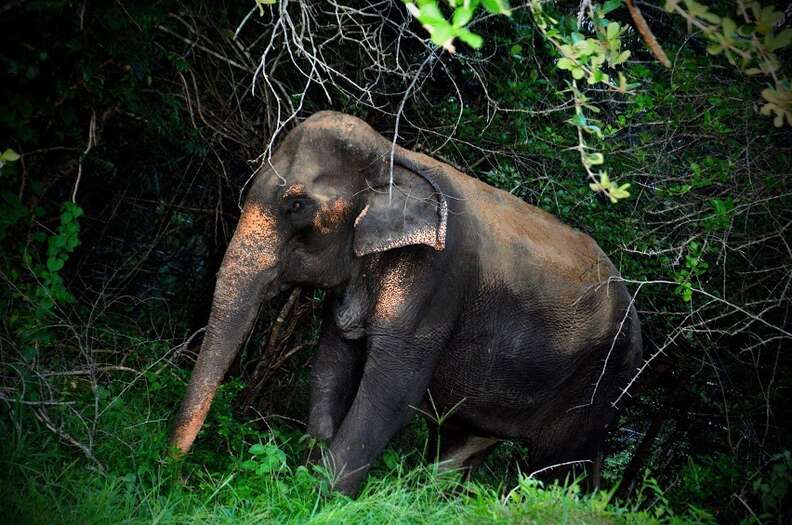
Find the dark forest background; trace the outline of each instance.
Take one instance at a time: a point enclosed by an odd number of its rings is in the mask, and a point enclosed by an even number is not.
[[[792,328],[789,296],[792,283],[792,133],[758,112],[766,79],[746,76],[721,56],[707,55],[707,40],[652,1],[640,7],[673,64],[669,70],[658,63],[631,29],[620,40],[633,53],[623,69],[635,87],[631,95],[588,88],[602,137],[597,143],[612,177],[630,185],[630,197],[614,203],[591,189],[581,162],[567,75],[556,67],[557,50],[540,35],[528,9],[515,4],[510,18],[482,15],[474,22],[485,43],[478,51],[459,44],[455,54],[435,48],[399,1],[293,2],[257,6],[247,2],[163,2],[13,1],[0,3],[0,150],[6,150],[0,174],[0,465],[0,500],[18,522],[281,520],[374,521],[400,516],[406,521],[655,521],[790,522],[792,472]],[[241,189],[268,150],[298,121],[323,108],[355,113],[390,138],[398,120],[398,143],[428,153],[552,213],[595,238],[627,279],[643,321],[645,362],[627,393],[615,401],[623,408],[620,424],[609,440],[603,494],[586,496],[573,487],[541,489],[521,472],[521,445],[504,443],[464,490],[437,478],[420,458],[426,429],[414,422],[390,447],[360,499],[354,503],[322,493],[322,472],[304,466],[307,373],[320,324],[321,290],[296,290],[261,308],[256,329],[237,358],[193,454],[180,466],[165,460],[167,421],[178,405],[201,341],[217,271],[240,212]],[[574,26],[579,4],[561,1],[544,7],[563,25]],[[630,14],[618,2],[608,17],[629,26]],[[789,64],[789,50],[780,50],[782,68]],[[790,27],[788,9],[776,26]],[[734,9],[727,1],[711,9]]]

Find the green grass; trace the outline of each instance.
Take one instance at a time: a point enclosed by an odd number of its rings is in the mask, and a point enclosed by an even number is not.
[[[93,452],[102,466],[101,471],[78,450],[67,445],[35,419],[30,406],[10,405],[0,418],[4,437],[0,451],[0,506],[6,523],[329,523],[678,523],[702,520],[693,513],[675,517],[661,504],[642,502],[632,510],[612,504],[606,492],[583,496],[576,485],[544,487],[536,480],[521,478],[516,486],[506,486],[494,476],[491,480],[462,483],[454,473],[439,474],[420,458],[420,435],[402,436],[374,469],[358,498],[352,499],[329,492],[323,470],[303,464],[308,442],[300,431],[279,425],[264,433],[231,416],[231,400],[240,387],[234,383],[224,386],[194,450],[181,465],[166,459],[167,418],[180,396],[185,372],[173,371],[168,377],[150,376],[127,390],[123,382],[109,383],[97,389],[99,416],[88,420],[85,415],[94,413],[93,397],[71,383],[73,405],[67,413],[48,406],[49,415],[73,436],[84,436],[85,424],[96,424]]]
[[[205,473],[185,484],[177,482],[175,477],[162,473],[145,480],[116,473],[100,475],[72,461],[36,470],[15,463],[9,470],[17,475],[4,481],[2,504],[11,523],[265,523],[604,523],[660,523],[659,519],[651,514],[633,512],[607,505],[607,499],[602,493],[591,497],[581,497],[574,488],[553,487],[544,490],[528,479],[507,496],[495,489],[472,483],[462,485],[450,479],[431,475],[424,469],[396,472],[370,480],[361,496],[354,500],[337,495],[323,496],[309,476],[302,480],[291,471],[284,475],[260,477],[253,485],[241,472]]]

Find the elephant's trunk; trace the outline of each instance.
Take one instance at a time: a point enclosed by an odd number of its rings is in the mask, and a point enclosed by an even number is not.
[[[277,258],[280,242],[272,216],[266,211],[254,206],[246,206],[221,266],[215,290],[206,334],[171,436],[171,444],[183,454],[189,450],[209,411],[211,403],[219,385],[251,328],[259,305],[263,299],[269,299],[277,289]]]

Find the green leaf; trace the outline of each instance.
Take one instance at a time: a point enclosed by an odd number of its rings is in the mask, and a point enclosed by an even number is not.
[[[694,16],[715,24],[720,24],[720,17],[710,12],[708,7],[693,0],[685,0],[689,13]]]
[[[602,12],[606,15],[611,12],[620,7],[621,7],[622,1],[620,0],[608,0],[602,4]]]
[[[447,24],[446,20],[435,1],[425,3],[420,6],[419,14],[418,18],[422,23],[427,24],[443,23]]]
[[[70,236],[65,245],[65,247],[68,252],[72,252],[80,243],[79,237],[75,236]]]
[[[612,40],[616,38],[619,33],[619,24],[616,22],[610,22],[607,27],[606,35],[608,40]]]
[[[393,450],[389,448],[384,453],[382,456],[383,461],[387,468],[392,470],[397,468],[399,464],[399,457],[397,453]]]
[[[577,113],[572,117],[567,122],[577,127],[583,127],[587,126],[587,121],[585,117],[582,113]]]
[[[614,203],[618,202],[618,200],[628,198],[631,194],[626,190],[630,187],[630,183],[626,183],[617,187],[613,186],[609,193],[611,200]]]
[[[511,14],[508,0],[480,0],[486,10],[494,14],[503,14],[509,17]]]
[[[761,115],[769,116],[774,113],[776,114],[773,122],[776,127],[781,127],[786,119],[787,123],[792,127],[792,92],[786,89],[780,82],[774,89],[768,88],[764,89],[761,93],[762,97],[767,101],[760,110]]]
[[[738,29],[738,32],[741,36],[746,37],[750,36],[756,29],[755,25],[753,24],[743,24],[745,25],[741,25]]]
[[[261,455],[267,452],[267,448],[264,445],[260,444],[255,444],[250,447],[248,452],[253,455]]]
[[[483,42],[483,38],[481,36],[463,28],[463,29],[457,31],[457,35],[459,39],[468,45],[473,48],[478,49],[482,46]]]
[[[602,132],[600,127],[596,125],[590,124],[588,124],[582,128],[585,132],[596,136],[600,138],[602,137]]]
[[[452,25],[445,23],[432,27],[430,33],[432,42],[439,46],[449,46],[449,45],[453,39],[453,34]]]
[[[277,445],[269,444],[264,447],[265,449],[264,453],[258,459],[258,465],[257,474],[260,475],[279,470],[282,468],[286,461],[286,454],[278,448]]]
[[[773,6],[766,6],[761,11],[756,24],[757,28],[757,31],[763,34],[767,34],[771,32],[779,20],[783,17],[783,13],[776,11]]]
[[[52,272],[56,272],[63,268],[64,264],[64,260],[59,258],[54,257],[50,257],[47,261],[47,268]]]
[[[726,17],[721,20],[722,27],[724,35],[729,36],[733,35],[736,31],[737,26],[735,22],[730,18]]]
[[[768,34],[764,40],[766,45],[771,52],[789,46],[792,41],[792,28],[787,28],[776,35]]]
[[[589,166],[600,165],[604,163],[604,155],[598,151],[594,153],[588,153],[584,155],[584,162]]]
[[[709,54],[713,55],[717,55],[721,53],[723,50],[722,46],[719,44],[712,44],[707,46],[706,50]]]
[[[80,216],[83,214],[83,210],[79,206],[72,202],[68,201],[63,204],[63,210],[64,212],[72,214],[75,218]]]
[[[592,39],[584,39],[586,40],[581,40],[575,43],[574,47],[578,52],[575,56],[580,56],[591,55],[595,53],[599,50],[600,45],[599,41]]]
[[[564,56],[570,58],[575,58],[577,55],[577,51],[573,46],[566,44],[562,45],[561,45],[559,49]]]
[[[473,15],[473,10],[469,7],[459,7],[455,9],[452,19],[452,25],[459,28],[465,26],[471,19]]]
[[[592,85],[602,82],[607,83],[610,77],[599,69],[592,69],[591,73],[587,79],[587,84]]]
[[[558,68],[564,70],[570,70],[578,66],[570,59],[565,57],[558,60],[557,65]]]
[[[8,148],[0,156],[0,162],[14,162],[20,159],[20,155],[12,149]]]
[[[599,173],[600,178],[599,182],[588,184],[593,191],[598,192],[602,191],[606,192],[610,190],[611,184],[607,172],[603,171]]]
[[[612,65],[618,65],[623,63],[627,61],[631,55],[631,51],[627,50],[618,55],[612,62]]]

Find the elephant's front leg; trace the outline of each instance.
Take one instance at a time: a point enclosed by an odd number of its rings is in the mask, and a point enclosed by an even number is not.
[[[332,319],[326,317],[318,349],[313,361],[308,431],[316,439],[329,443],[335,435],[355,396],[363,370],[365,359],[365,349],[363,341],[354,341],[343,339],[338,332]]]
[[[334,488],[348,495],[356,494],[371,465],[379,456],[393,435],[406,424],[425,393],[430,380],[434,361],[433,350],[418,345],[395,342],[390,338],[381,336],[369,338],[368,357],[357,394],[330,447],[329,467],[333,475]]]

